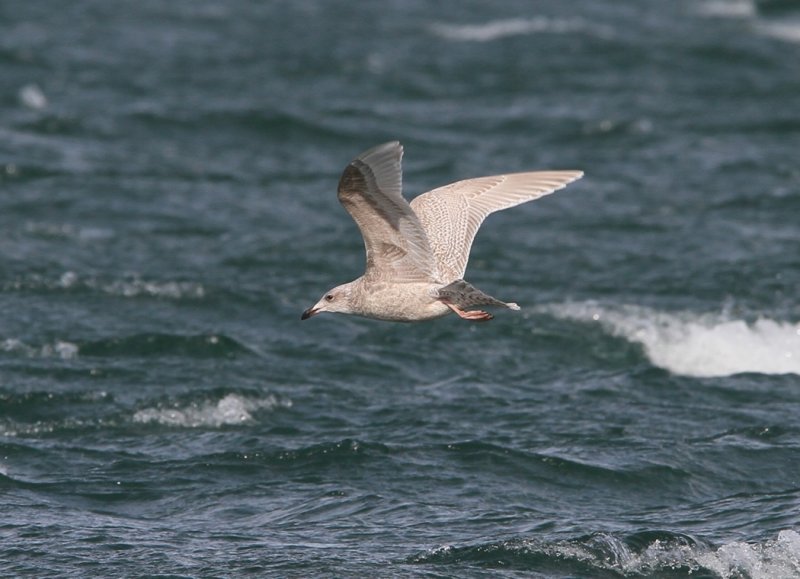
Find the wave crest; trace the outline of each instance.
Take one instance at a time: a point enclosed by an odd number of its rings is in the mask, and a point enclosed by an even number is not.
[[[254,412],[261,410],[271,410],[277,408],[287,408],[292,406],[291,400],[279,398],[274,395],[258,398],[248,397],[236,394],[226,394],[222,399],[200,402],[192,402],[184,406],[156,407],[151,407],[139,410],[133,415],[133,421],[139,423],[155,423],[168,426],[193,428],[202,427],[217,427],[244,424],[252,421]]]
[[[79,352],[79,346],[71,342],[59,340],[51,344],[46,344],[39,346],[33,346],[15,338],[6,338],[0,342],[0,350],[6,352],[24,356],[30,358],[60,358],[63,360],[71,360],[77,357]]]
[[[577,539],[555,542],[521,539],[462,547],[442,546],[410,558],[409,562],[419,564],[467,564],[493,568],[512,568],[564,574],[591,576],[601,572],[621,573],[625,576],[685,576],[702,571],[711,572],[724,579],[765,579],[800,576],[800,534],[792,530],[782,530],[775,539],[759,543],[731,542],[716,548],[687,535],[661,531],[645,531],[621,538],[611,534],[599,533]]]
[[[697,377],[720,377],[743,373],[782,374],[800,374],[800,324],[761,318],[751,323],[724,315],[700,315],[688,312],[667,313],[644,307],[632,306],[607,307],[592,303],[543,306],[538,309],[560,318],[598,324],[607,332],[642,346],[647,357],[652,364],[676,374]]]
[[[56,279],[52,279],[39,275],[34,274],[18,279],[0,285],[0,291],[35,291],[60,292],[65,290],[72,292],[79,291],[96,292],[116,297],[129,298],[148,297],[172,300],[201,300],[207,296],[207,289],[200,283],[188,281],[164,280],[159,281],[143,279],[137,275],[127,276],[121,279],[104,280],[89,276],[80,276],[72,271],[66,271]]]
[[[608,29],[576,19],[554,19],[541,16],[532,18],[517,18],[491,21],[478,24],[459,24],[439,23],[431,25],[431,31],[436,35],[447,40],[458,41],[487,42],[507,37],[539,33],[562,34],[574,32],[593,32],[599,36],[608,36],[612,33]]]

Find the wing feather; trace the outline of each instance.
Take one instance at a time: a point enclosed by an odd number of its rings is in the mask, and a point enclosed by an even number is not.
[[[564,187],[584,174],[580,171],[540,171],[483,177],[456,182],[427,192],[414,199],[410,204],[426,233],[440,274],[445,282],[463,278],[474,238],[482,222],[491,213],[537,199]]]
[[[417,216],[402,195],[402,174],[401,163],[403,148],[397,141],[375,147],[361,154],[345,168],[338,186],[338,199],[359,227],[364,241],[366,253],[366,266],[365,277],[375,279],[390,279],[394,282],[408,282],[433,279],[436,275],[436,265],[427,236]]]

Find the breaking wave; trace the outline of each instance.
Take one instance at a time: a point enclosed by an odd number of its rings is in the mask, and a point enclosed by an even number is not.
[[[698,5],[697,11],[702,15],[711,17],[744,19],[752,21],[753,29],[758,33],[785,42],[800,43],[800,6],[796,2],[786,1],[780,1],[728,0],[709,0]]]
[[[46,344],[38,346],[33,346],[15,338],[6,338],[0,342],[0,351],[6,352],[31,358],[60,358],[64,360],[70,360],[76,358],[79,352],[79,346],[71,342],[59,340],[51,344]]]
[[[609,29],[577,19],[554,19],[541,16],[532,18],[517,18],[491,21],[479,24],[460,24],[438,23],[431,26],[431,30],[435,35],[448,40],[456,41],[487,42],[508,37],[540,33],[560,34],[576,32],[589,32],[599,36],[611,36]]]
[[[139,410],[133,415],[133,421],[139,423],[155,423],[168,426],[193,428],[202,427],[217,427],[244,424],[253,420],[253,413],[263,410],[271,410],[277,408],[288,408],[292,406],[291,400],[271,395],[258,398],[244,396],[236,394],[228,394],[218,400],[209,400],[201,402],[191,402],[182,406],[177,405],[150,407]]]
[[[786,20],[768,21],[760,22],[757,27],[758,32],[778,40],[794,43],[800,43],[800,19],[795,18]]]
[[[708,0],[697,5],[696,10],[703,15],[724,18],[750,18],[756,15],[757,11],[753,0]]]
[[[142,402],[133,407],[124,407],[112,396],[103,390],[92,390],[61,393],[49,391],[34,391],[23,394],[14,394],[0,389],[0,436],[21,437],[35,437],[60,432],[85,432],[128,427],[132,425],[151,424],[182,428],[215,428],[253,423],[258,417],[258,413],[293,407],[292,399],[271,393],[257,393],[211,392],[160,402],[148,401]],[[55,416],[55,409],[69,408],[71,412],[67,417]]]
[[[560,318],[600,325],[606,332],[642,346],[645,354],[652,364],[676,374],[699,377],[718,377],[744,373],[779,374],[800,374],[800,324],[761,318],[752,323],[723,314],[700,315],[688,312],[667,313],[644,307],[632,306],[602,306],[591,302],[543,306],[539,309]]]
[[[776,538],[759,543],[732,542],[716,547],[687,535],[667,532],[641,532],[621,538],[614,535],[601,533],[566,541],[552,542],[522,539],[462,547],[442,546],[411,558],[408,562],[418,564],[473,565],[481,567],[523,569],[555,574],[573,574],[581,576],[596,576],[597,572],[649,577],[683,577],[698,573],[709,573],[724,579],[768,579],[800,576],[800,534],[793,530],[782,530]]]

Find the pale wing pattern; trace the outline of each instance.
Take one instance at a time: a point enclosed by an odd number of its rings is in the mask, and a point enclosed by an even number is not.
[[[373,148],[361,154],[348,165],[343,173],[338,186],[338,199],[355,221],[363,236],[366,252],[366,278],[390,280],[394,282],[408,282],[434,279],[436,275],[436,264],[425,232],[416,215],[402,196],[402,179],[401,162],[403,150],[399,142],[390,142]]]
[[[418,217],[427,234],[443,282],[449,282],[463,277],[468,261],[472,242],[483,220],[491,213],[533,200],[562,188],[583,175],[582,171],[541,171],[484,177],[460,181],[430,191],[414,199],[410,205]]]

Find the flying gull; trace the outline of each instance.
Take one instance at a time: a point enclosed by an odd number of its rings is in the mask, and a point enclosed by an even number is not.
[[[543,171],[491,176],[459,181],[427,192],[408,202],[403,198],[401,161],[404,148],[395,140],[370,149],[358,156],[345,169],[338,184],[338,198],[360,229],[366,249],[366,268],[363,276],[330,290],[313,306],[302,312],[303,321],[321,312],[342,313],[389,321],[413,322],[438,318],[453,312],[465,320],[483,321],[492,319],[492,315],[482,310],[468,309],[478,306],[497,306],[519,311],[519,306],[493,298],[462,279],[466,268],[473,239],[484,219],[491,213],[542,197],[564,187],[584,174],[580,171]]]

